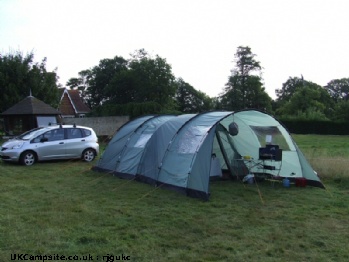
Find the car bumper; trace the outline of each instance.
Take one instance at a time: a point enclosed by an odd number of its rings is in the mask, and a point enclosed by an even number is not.
[[[4,161],[14,162],[18,162],[19,160],[20,154],[17,152],[12,152],[7,150],[5,151],[1,151],[0,154],[0,158]]]

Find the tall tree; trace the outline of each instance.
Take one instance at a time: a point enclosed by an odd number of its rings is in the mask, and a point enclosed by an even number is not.
[[[31,91],[34,96],[48,104],[54,107],[57,107],[59,101],[58,92],[58,83],[57,85],[58,77],[55,70],[51,72],[46,70],[46,57],[40,63],[34,62],[34,55],[32,52],[24,55],[19,51],[11,52],[7,54],[0,54],[0,92],[2,95],[2,100],[0,104],[0,112],[4,111],[29,95]]]
[[[238,110],[248,108],[254,108],[269,111],[271,110],[271,99],[266,92],[262,82],[261,73],[262,68],[259,61],[255,59],[256,54],[253,54],[250,47],[239,46],[235,55],[235,59],[236,67],[233,69],[220,99],[220,103],[224,110]]]

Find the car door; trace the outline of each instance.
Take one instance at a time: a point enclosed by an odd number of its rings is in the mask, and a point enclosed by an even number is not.
[[[36,144],[36,150],[40,161],[41,160],[45,160],[60,159],[65,158],[66,153],[65,144],[64,133],[64,129],[62,128],[57,128],[46,132],[35,139],[34,140]]]
[[[80,128],[66,128],[66,155],[70,158],[80,158],[82,154],[82,153],[86,146],[85,145],[86,143]]]

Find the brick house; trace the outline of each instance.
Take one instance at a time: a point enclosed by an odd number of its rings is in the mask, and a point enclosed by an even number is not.
[[[85,115],[91,112],[91,110],[84,102],[80,95],[80,91],[78,90],[70,90],[65,88],[61,90],[62,94],[60,100],[59,106],[59,110],[61,113],[62,118],[73,118],[77,117],[79,118],[87,116]]]

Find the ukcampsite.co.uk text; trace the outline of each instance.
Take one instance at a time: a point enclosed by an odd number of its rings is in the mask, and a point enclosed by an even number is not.
[[[71,255],[69,256],[57,254],[49,255],[40,255],[24,254],[20,254],[14,253],[16,254],[11,254],[11,260],[14,261],[43,261],[41,262],[50,261],[104,261],[108,262],[121,261],[129,261],[131,260],[130,256],[124,254],[118,255],[114,255],[110,254],[99,256],[101,255],[94,256],[90,254],[86,255]]]

